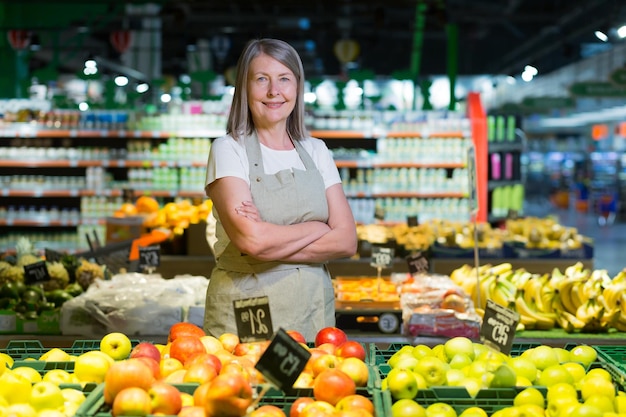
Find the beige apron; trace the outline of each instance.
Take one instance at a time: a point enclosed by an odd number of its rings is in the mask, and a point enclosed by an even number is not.
[[[262,261],[240,253],[231,242],[217,261],[211,275],[206,298],[204,328],[207,333],[217,337],[226,332],[237,333],[232,300],[254,297],[268,296],[273,329],[297,330],[305,336],[307,341],[313,341],[318,330],[335,324],[335,303],[331,278],[325,264],[286,263]],[[306,170],[283,170],[271,175],[264,174],[260,145],[255,134],[246,137],[245,141],[250,168],[250,186],[253,200],[264,221],[279,224],[290,224],[315,220],[324,222],[328,221],[328,208],[323,180],[312,159],[298,141],[293,142]]]

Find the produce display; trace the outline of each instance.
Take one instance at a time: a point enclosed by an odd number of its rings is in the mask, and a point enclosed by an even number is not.
[[[377,224],[365,224],[356,226],[359,239],[373,244],[386,245],[396,245],[405,251],[426,250],[436,245],[449,248],[473,249],[475,244],[480,249],[493,249],[500,248],[505,244],[526,249],[543,250],[557,250],[570,251],[579,249],[586,243],[590,243],[589,239],[580,234],[576,228],[561,225],[553,218],[524,217],[517,219],[508,219],[502,227],[494,227],[487,223],[481,223],[477,224],[436,219],[427,221],[416,226],[410,226],[405,223],[391,225]]]
[[[187,227],[191,224],[197,224],[202,220],[206,220],[212,209],[212,201],[209,199],[205,199],[198,204],[194,204],[190,199],[181,199],[161,205],[157,199],[147,195],[138,197],[134,202],[126,202],[115,211],[114,217],[131,217],[140,216],[144,218],[143,225],[145,228],[152,229],[162,228],[171,230],[174,235],[182,235]]]
[[[523,269],[513,269],[511,263],[503,263],[496,265],[487,264],[480,266],[478,271],[470,265],[465,265],[451,273],[451,279],[470,294],[476,306],[483,311],[486,305],[486,300],[490,299],[499,304],[517,311],[520,315],[520,329],[550,329],[558,326],[569,332],[606,332],[612,330],[626,331],[626,272],[622,271],[612,278],[605,269],[585,269],[579,261],[562,271],[555,267],[551,273],[541,274],[533,274]]]
[[[134,341],[121,332],[107,333],[94,348],[78,352],[55,348],[45,351],[38,357],[27,359],[14,358],[6,353],[1,353],[2,373],[0,377],[0,410],[10,415],[48,417],[105,415],[118,416],[174,415],[189,417],[236,416],[269,417],[292,416],[383,417],[377,412],[369,384],[373,375],[366,360],[367,347],[351,339],[340,328],[330,327],[319,330],[314,342],[307,343],[301,334],[292,330],[286,332],[312,355],[293,386],[296,395],[290,397],[290,401],[280,406],[274,400],[287,398],[283,392],[271,386],[255,366],[270,342],[241,342],[236,334],[228,333],[215,337],[206,334],[200,327],[188,322],[180,322],[171,326],[166,342],[159,344],[148,341]],[[40,374],[31,366],[44,361],[53,367]]]
[[[47,261],[44,256],[38,255],[34,249],[32,244],[27,238],[20,238],[16,244],[15,250],[4,253],[0,259],[0,310],[13,310],[20,318],[33,320],[44,311],[57,309],[61,307],[64,302],[77,296],[85,290],[97,279],[105,279],[106,267],[82,258],[69,254],[62,256],[59,261]],[[39,283],[27,283],[25,276],[25,267],[44,261],[50,279]]]
[[[601,360],[595,347],[587,345],[556,347],[540,344],[521,346],[520,350],[507,355],[464,337],[454,337],[441,344],[430,347],[425,345],[405,345],[379,357],[378,369],[382,376],[381,389],[391,397],[391,417],[421,416],[470,417],[544,416],[555,417],[561,416],[590,417],[614,416],[626,413],[626,393],[623,386],[623,376]]]

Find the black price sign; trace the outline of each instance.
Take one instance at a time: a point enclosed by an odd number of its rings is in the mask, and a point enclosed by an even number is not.
[[[386,213],[384,208],[376,205],[374,213],[374,218],[377,220],[383,221],[385,218]]]
[[[410,227],[415,227],[419,226],[418,216],[417,215],[407,216],[407,225]]]
[[[425,273],[429,271],[429,264],[428,260],[422,252],[416,252],[411,254],[406,257],[407,262],[410,275],[411,274],[416,274]]]
[[[160,245],[153,245],[151,246],[139,247],[139,264],[140,268],[152,268],[156,267],[160,265]]]
[[[55,251],[51,249],[46,248],[45,250],[44,248],[45,257],[46,261],[51,262],[60,262],[64,255],[61,253],[57,251]]]
[[[277,331],[269,345],[257,362],[255,366],[266,378],[269,381],[287,394],[293,391],[293,385],[305,367],[311,355],[307,350],[291,337],[282,328]]]
[[[480,332],[481,341],[485,344],[505,354],[510,354],[517,325],[519,321],[519,313],[500,305],[493,301],[488,299]]]
[[[266,296],[235,300],[233,301],[235,316],[239,338],[243,342],[251,342],[269,340],[273,333],[273,329],[269,305],[269,298]]]
[[[392,265],[394,256],[394,249],[387,247],[373,246],[371,256],[371,266],[378,268],[388,268]]]
[[[27,265],[24,266],[25,283],[28,285],[41,283],[49,281],[51,279],[45,261],[38,262]]]

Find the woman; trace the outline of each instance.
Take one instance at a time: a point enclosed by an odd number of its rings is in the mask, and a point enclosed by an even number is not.
[[[302,63],[295,49],[283,41],[271,39],[249,41],[239,58],[234,96],[227,124],[227,134],[212,143],[208,164],[206,192],[213,202],[213,215],[216,221],[215,244],[216,266],[212,272],[207,292],[204,329],[215,337],[226,332],[237,333],[232,300],[268,296],[273,329],[298,330],[309,341],[313,341],[318,330],[335,324],[334,294],[330,276],[324,263],[331,259],[350,257],[355,253],[357,244],[355,222],[343,190],[337,168],[324,141],[308,136],[304,124],[304,77]]]

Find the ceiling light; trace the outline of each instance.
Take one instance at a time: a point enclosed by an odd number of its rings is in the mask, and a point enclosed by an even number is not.
[[[608,41],[608,37],[605,32],[604,32],[600,30],[596,30],[594,33],[597,38],[601,41],[603,42],[607,42]]]
[[[622,25],[624,26],[619,27],[616,32],[617,32],[617,35],[621,38],[625,38],[626,36],[626,25]]]
[[[138,85],[137,84],[136,90],[139,94],[144,93],[148,91],[149,89],[149,85],[146,83],[142,83]]]

